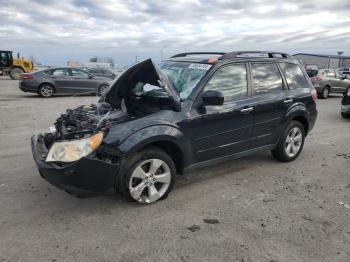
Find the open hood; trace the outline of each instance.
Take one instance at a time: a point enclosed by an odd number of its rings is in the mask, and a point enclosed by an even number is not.
[[[147,59],[132,66],[128,69],[116,79],[106,93],[105,101],[117,108],[121,108],[121,102],[123,98],[127,97],[129,90],[135,86],[139,82],[156,86],[158,86],[166,91],[169,96],[174,107],[177,111],[181,110],[180,96],[167,77],[152,61],[151,59]]]

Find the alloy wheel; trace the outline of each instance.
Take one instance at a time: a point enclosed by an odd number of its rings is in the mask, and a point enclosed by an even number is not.
[[[165,195],[169,187],[171,180],[171,174],[169,166],[163,161],[159,159],[149,159],[141,162],[136,166],[131,175],[129,183],[129,192],[133,199],[140,203],[152,203],[158,200]]]
[[[42,86],[40,90],[40,94],[44,97],[49,97],[53,95],[53,88],[51,86],[45,85],[43,86]]]
[[[293,157],[296,155],[297,155],[300,150],[302,144],[303,138],[303,134],[300,128],[298,127],[293,127],[289,132],[286,138],[285,145],[285,151],[288,156],[289,157]]]

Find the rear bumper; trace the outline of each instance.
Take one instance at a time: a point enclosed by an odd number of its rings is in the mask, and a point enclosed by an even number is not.
[[[47,150],[41,135],[31,137],[31,144],[33,156],[41,177],[48,181],[51,184],[71,194],[81,197],[95,196],[94,195],[111,193],[115,191],[115,179],[119,168],[119,164],[112,164],[96,159],[85,157],[71,164],[60,166],[56,164],[45,162],[44,156],[46,156]]]
[[[318,112],[316,109],[312,111],[309,114],[309,125],[308,132],[310,132],[313,128],[315,124],[317,118]]]
[[[36,93],[38,92],[38,88],[36,84],[34,83],[30,83],[29,81],[25,81],[21,80],[19,82],[19,86],[20,90],[22,90],[24,92],[29,92]]]

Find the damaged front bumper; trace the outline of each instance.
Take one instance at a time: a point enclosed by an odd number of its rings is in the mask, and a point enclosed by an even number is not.
[[[119,163],[115,164],[110,163],[94,158],[84,157],[77,161],[69,164],[59,165],[52,163],[47,163],[45,160],[48,150],[45,145],[44,140],[42,135],[36,135],[31,138],[31,144],[33,156],[40,174],[46,180],[53,185],[71,194],[81,197],[86,197],[100,194],[113,193],[115,190],[115,183],[120,164]]]

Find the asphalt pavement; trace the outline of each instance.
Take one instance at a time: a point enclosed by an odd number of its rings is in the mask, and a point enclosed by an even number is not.
[[[312,133],[307,137],[303,151],[296,161],[289,163],[281,163],[274,160],[268,151],[194,172],[186,176],[178,176],[175,187],[166,200],[150,205],[140,205],[123,198],[120,194],[83,199],[76,198],[50,185],[39,176],[31,154],[30,137],[34,134],[47,131],[54,121],[66,108],[95,102],[98,98],[91,96],[73,97],[63,96],[45,99],[33,94],[24,93],[18,89],[18,81],[0,79],[0,261],[68,261],[252,261],[281,262],[316,261],[349,262],[350,257],[350,121],[340,117],[340,95],[332,95],[328,100],[318,100],[319,115]]]

